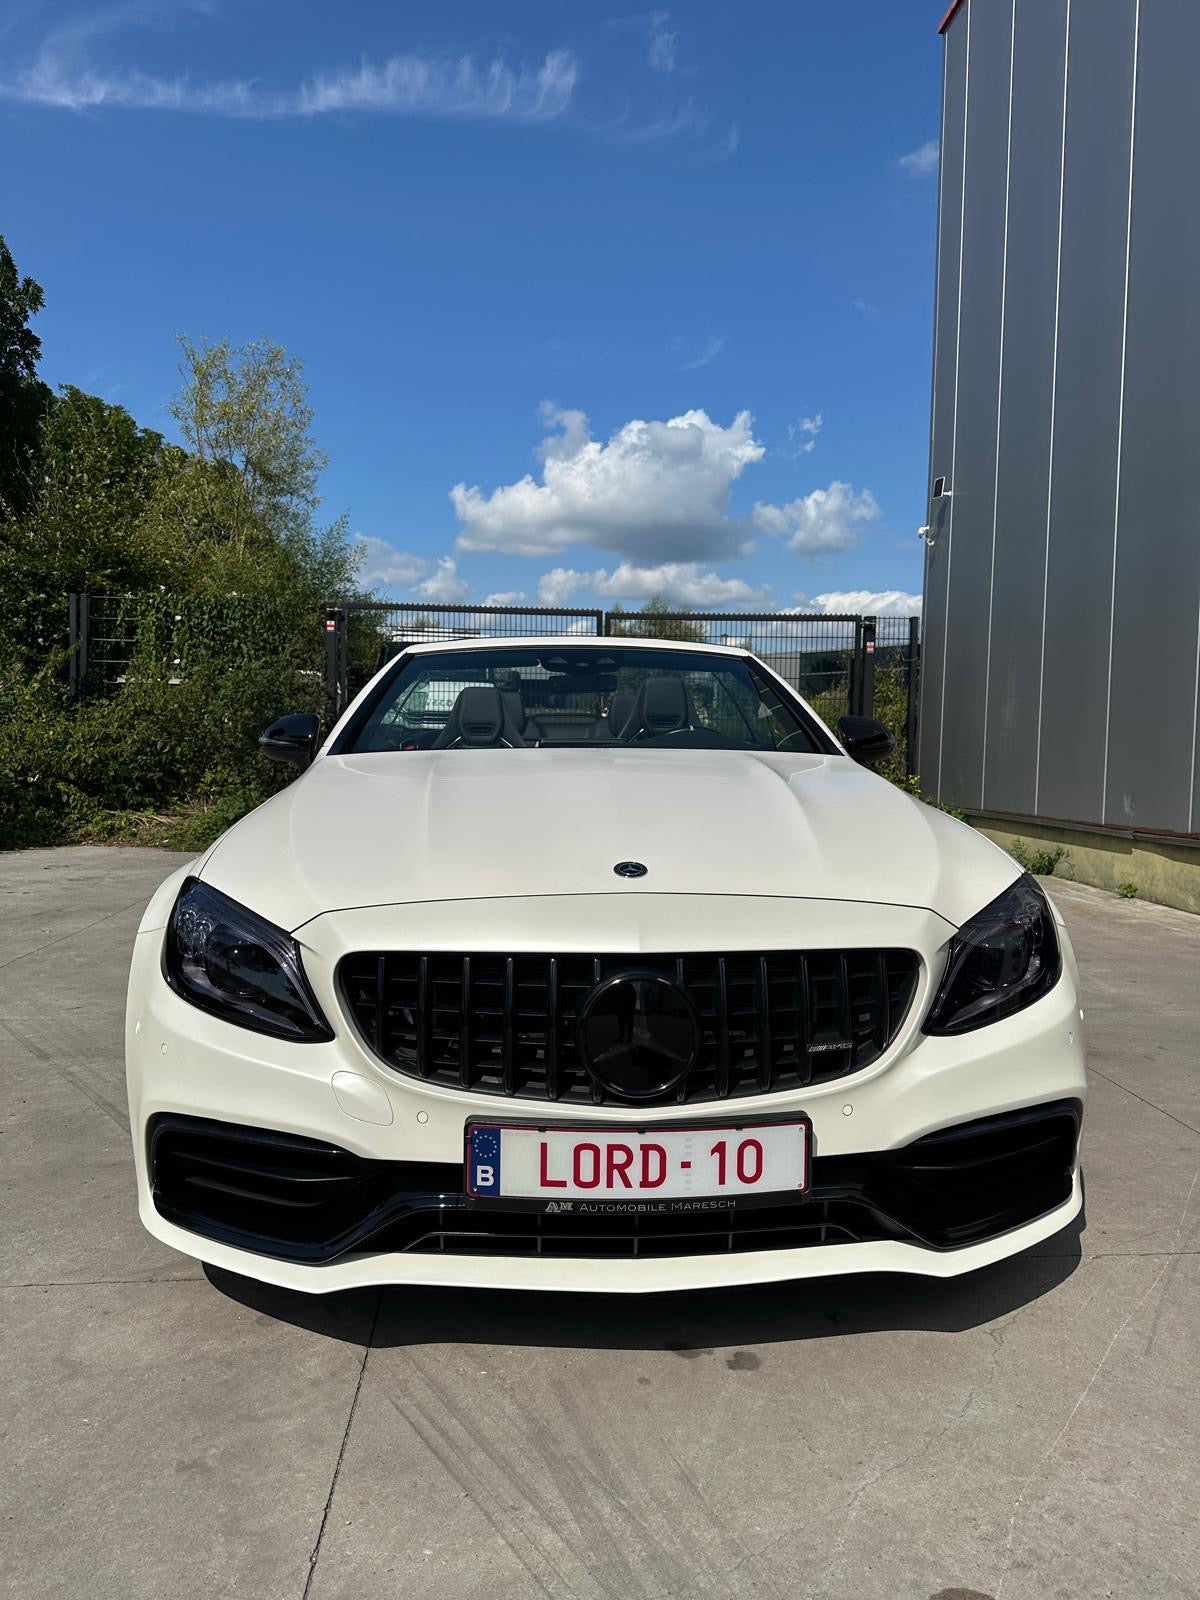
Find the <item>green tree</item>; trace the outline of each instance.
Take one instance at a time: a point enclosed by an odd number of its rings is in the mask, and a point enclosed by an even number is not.
[[[345,517],[321,527],[314,516],[320,501],[318,478],[328,459],[311,438],[313,415],[303,378],[303,362],[264,336],[239,347],[227,340],[195,342],[181,335],[183,384],[169,407],[187,447],[174,473],[160,483],[143,529],[171,574],[168,585],[187,591],[269,592],[308,608],[354,596],[361,549],[348,539]]]
[[[706,624],[689,620],[682,608],[672,606],[664,596],[656,595],[647,602],[640,612],[630,613],[618,602],[609,615],[618,619],[611,624],[613,635],[662,639],[691,643],[706,643],[708,636]]]
[[[73,590],[120,591],[162,583],[164,574],[161,557],[142,537],[141,520],[161,478],[170,472],[183,453],[165,444],[160,434],[140,428],[125,410],[69,385],[50,397],[43,412],[37,446],[39,497],[23,517],[0,524],[0,583],[7,597],[0,633],[12,653],[36,667],[54,647],[64,645],[65,595]]]
[[[142,537],[141,520],[160,482],[179,467],[184,453],[166,444],[158,432],[140,428],[126,410],[66,384],[52,400],[44,418],[41,443],[43,482],[30,536],[39,543],[42,560],[54,574],[62,589],[136,587],[160,581],[161,559]]]
[[[43,307],[43,290],[30,276],[21,277],[5,240],[0,235],[0,525],[26,514],[35,494],[38,435],[43,414],[50,399],[50,389],[36,376],[42,342],[29,326],[30,320]]]
[[[210,498],[212,519],[241,553],[251,544],[273,540],[280,544],[295,534],[308,535],[311,515],[319,502],[318,479],[328,460],[310,436],[314,412],[308,403],[301,360],[264,337],[237,348],[227,339],[195,342],[181,334],[183,386],[169,408],[200,470],[198,483]]]

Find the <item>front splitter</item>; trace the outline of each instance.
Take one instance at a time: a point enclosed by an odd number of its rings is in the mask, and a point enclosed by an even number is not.
[[[147,1196],[140,1207],[142,1224],[159,1240],[178,1251],[232,1273],[302,1293],[319,1294],[381,1286],[478,1288],[576,1293],[647,1294],[752,1285],[868,1273],[901,1273],[947,1280],[1009,1258],[1053,1236],[1075,1219],[1082,1209],[1082,1179],[1077,1168],[1068,1201],[1042,1217],[980,1243],[949,1250],[935,1250],[903,1241],[877,1241],[716,1255],[621,1259],[449,1254],[389,1253],[349,1255],[320,1266],[301,1265],[219,1244],[164,1220]]]

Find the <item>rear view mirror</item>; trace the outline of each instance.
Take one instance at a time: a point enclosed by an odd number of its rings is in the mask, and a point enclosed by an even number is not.
[[[319,745],[320,725],[316,713],[298,713],[282,716],[271,723],[259,737],[259,749],[268,759],[297,765],[302,770],[312,763]]]
[[[838,727],[842,741],[851,758],[864,764],[872,764],[886,758],[895,747],[895,741],[891,733],[882,723],[870,718],[846,715],[838,718]]]

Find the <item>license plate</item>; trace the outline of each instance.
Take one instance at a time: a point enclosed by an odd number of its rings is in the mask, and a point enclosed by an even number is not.
[[[811,1126],[806,1118],[781,1121],[647,1128],[468,1122],[466,1129],[466,1192],[471,1201],[504,1201],[520,1206],[588,1212],[624,1209],[675,1211],[741,1204],[785,1193],[794,1196],[807,1190],[810,1180]]]

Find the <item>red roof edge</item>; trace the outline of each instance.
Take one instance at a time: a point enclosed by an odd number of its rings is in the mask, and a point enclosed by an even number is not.
[[[938,26],[938,30],[939,34],[944,34],[951,21],[963,3],[963,0],[953,0]]]

